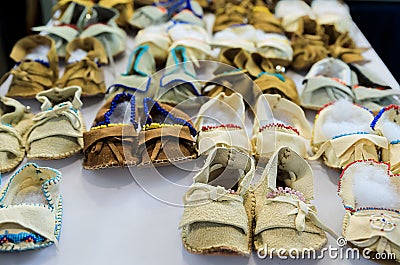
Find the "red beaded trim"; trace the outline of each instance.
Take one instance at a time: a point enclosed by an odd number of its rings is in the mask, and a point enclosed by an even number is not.
[[[202,126],[202,131],[208,131],[221,128],[230,129],[242,129],[242,127],[238,125],[234,124],[220,124],[222,125],[214,126]]]
[[[385,108],[386,111],[392,109],[399,110],[400,106],[392,104],[386,107]]]
[[[299,131],[295,128],[291,126],[288,126],[284,124],[280,123],[270,123],[272,124],[268,124],[263,126],[259,128],[259,132],[261,132],[266,129],[270,128],[275,127],[283,129],[286,129],[294,132],[298,135],[300,135]]]

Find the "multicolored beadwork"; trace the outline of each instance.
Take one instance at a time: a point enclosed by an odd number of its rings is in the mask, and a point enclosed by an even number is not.
[[[272,191],[267,194],[266,197],[267,199],[274,198],[280,196],[293,196],[291,195],[297,196],[299,200],[305,202],[304,194],[299,191],[294,190],[289,187],[284,187],[286,188],[281,187],[277,187],[279,188],[276,188]]]

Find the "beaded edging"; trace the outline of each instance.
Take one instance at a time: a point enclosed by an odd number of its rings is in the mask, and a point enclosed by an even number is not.
[[[295,132],[298,135],[300,135],[300,132],[295,128],[289,125],[286,125],[282,123],[272,123],[263,126],[259,128],[259,132],[261,132],[265,130],[265,129],[272,128],[279,128],[284,129]]]
[[[99,126],[104,125],[108,126],[111,123],[110,118],[117,106],[118,102],[121,98],[125,101],[130,101],[131,107],[130,117],[130,121],[134,126],[137,130],[138,125],[135,119],[136,115],[135,98],[135,96],[129,93],[123,92],[118,94],[116,94],[111,103],[110,109],[104,114],[104,121],[103,121],[96,123],[94,127],[98,127]]]
[[[371,163],[377,165],[383,164],[387,166],[387,175],[390,177],[400,177],[400,174],[393,174],[390,169],[390,163],[384,162],[380,162],[373,159],[369,159],[365,160],[357,160],[349,164],[343,169],[341,174],[339,178],[337,194],[340,196],[342,185],[342,180],[345,173],[348,168],[354,164],[358,163],[362,163],[366,164],[367,163]],[[393,212],[400,214],[400,211],[396,209],[392,209],[376,207],[364,207],[352,208],[354,207],[348,205],[344,205],[344,208],[348,211],[352,212],[353,213],[368,210],[381,210]]]
[[[170,119],[174,124],[176,124],[189,127],[190,132],[192,136],[196,136],[197,132],[195,128],[187,121],[181,118],[176,117],[166,110],[160,106],[160,104],[156,101],[150,98],[146,97],[143,101],[144,110],[145,116],[145,124],[152,124],[153,120],[150,114],[149,106],[151,103],[151,107],[155,107],[157,111],[163,115],[166,119]]]

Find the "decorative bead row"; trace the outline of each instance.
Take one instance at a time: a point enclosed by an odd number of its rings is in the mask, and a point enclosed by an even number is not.
[[[37,234],[31,233],[22,232],[17,234],[11,234],[6,230],[5,229],[5,233],[0,235],[0,245],[2,245],[8,243],[12,243],[16,244],[24,242],[28,243],[32,242],[33,243],[44,242],[45,238]]]
[[[16,63],[15,65],[18,66],[22,63],[25,62],[36,62],[41,64],[48,68],[50,67],[50,66],[49,62],[43,60],[37,59],[33,60],[27,59],[28,60],[23,60]]]
[[[110,108],[104,115],[104,121],[103,121],[96,123],[95,127],[103,125],[107,125],[110,124],[110,116],[112,115],[116,108],[118,103],[120,103],[120,100],[126,101],[130,101],[131,108],[130,117],[130,121],[134,126],[136,129],[138,126],[135,117],[136,117],[135,112],[136,112],[135,103],[135,96],[129,93],[123,92],[118,94],[116,94],[111,103]]]
[[[283,124],[284,123],[272,123],[263,126],[259,128],[259,132],[261,132],[265,130],[265,129],[272,128],[277,128],[284,129],[295,132],[298,135],[300,135],[299,131],[295,128],[291,126]]]
[[[217,129],[221,128],[228,129],[242,129],[242,127],[238,125],[234,124],[220,124],[222,125],[210,126],[212,125],[202,126],[202,131],[208,131]]]
[[[305,199],[303,193],[300,192],[290,188],[291,187],[284,187],[286,188],[280,187],[276,188],[273,191],[269,192],[266,196],[267,200],[269,198],[275,198],[275,197],[284,195],[285,196],[290,195],[288,196],[294,195],[298,197],[300,201],[306,202],[305,201]]]
[[[116,124],[100,125],[101,126],[92,127],[91,130],[95,130],[102,129],[109,127],[116,127],[130,125],[128,124],[118,123]]]
[[[169,127],[182,127],[182,125],[178,124],[166,124],[156,123],[152,123],[150,124],[146,124],[143,126],[143,130],[158,129],[158,128]]]
[[[342,137],[353,135],[359,134],[360,135],[366,135],[371,133],[365,132],[355,132],[353,133],[348,133],[337,135],[333,137],[332,138],[332,139],[336,139]]]
[[[144,108],[144,112],[146,116],[145,121],[146,124],[152,124],[153,120],[150,113],[149,106],[150,105],[151,107],[157,109],[154,111],[156,111],[164,116],[166,122],[168,119],[173,123],[171,124],[176,124],[189,127],[190,132],[192,136],[195,136],[197,133],[196,129],[187,121],[181,118],[177,117],[176,117],[160,106],[158,102],[150,98],[144,98],[143,102]]]

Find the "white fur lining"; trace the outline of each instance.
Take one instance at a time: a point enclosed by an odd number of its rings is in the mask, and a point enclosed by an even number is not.
[[[330,111],[329,115],[323,116],[326,117],[321,126],[321,134],[327,138],[331,138],[338,135],[360,132],[374,133],[370,127],[370,124],[374,116],[366,110],[360,109],[361,108],[353,104],[353,103],[344,99],[340,99],[331,106],[328,107]],[[362,115],[364,111],[365,115]]]

